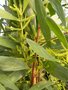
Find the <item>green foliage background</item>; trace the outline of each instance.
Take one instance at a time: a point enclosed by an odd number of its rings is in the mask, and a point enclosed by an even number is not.
[[[62,5],[61,6],[61,1],[63,0],[27,0],[7,0],[8,4],[7,5],[3,5],[4,9],[0,9],[0,32],[1,33],[4,35],[0,36],[0,90],[64,90],[68,89],[67,83],[68,79],[68,23],[68,17],[65,17]],[[36,81],[31,82],[32,78],[33,80],[35,78],[39,78],[39,80],[35,82]],[[33,70],[33,63],[37,63],[36,64],[34,67],[36,69],[35,73]],[[58,18],[56,17],[55,16],[56,20],[53,17],[53,15],[54,17],[57,13]],[[35,75],[36,76],[32,77],[32,73],[33,71]],[[55,21],[60,21],[61,23],[59,24]],[[65,7],[68,5],[64,5]]]

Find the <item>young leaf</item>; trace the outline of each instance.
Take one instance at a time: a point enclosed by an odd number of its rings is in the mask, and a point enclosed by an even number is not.
[[[51,55],[41,46],[35,42],[29,39],[27,39],[27,42],[32,50],[39,55],[39,56],[48,60],[55,61],[59,61],[56,59]]]
[[[40,81],[42,82],[39,82],[30,88],[29,90],[41,90],[45,88],[47,88],[47,90],[49,86],[53,85],[53,83],[49,81],[48,82],[44,81]]]
[[[59,0],[49,0],[51,4],[57,13],[63,24],[64,25],[66,26],[66,23],[64,13],[61,5]]]
[[[58,62],[46,61],[44,62],[43,63],[43,64],[46,70],[51,74],[61,80],[66,81],[64,82],[68,81],[68,68],[61,66]]]
[[[0,18],[8,19],[18,21],[18,18],[14,16],[8,12],[2,9],[0,9]]]
[[[22,58],[17,58],[4,56],[0,56],[0,70],[5,71],[13,71],[26,70],[28,69],[28,66],[23,62]]]

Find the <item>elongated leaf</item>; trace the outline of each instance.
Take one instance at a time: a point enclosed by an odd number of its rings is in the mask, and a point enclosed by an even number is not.
[[[52,86],[50,86],[45,89],[50,90],[58,90],[53,88],[55,87]]]
[[[18,81],[21,77],[22,79],[22,75],[23,77],[22,71],[16,71],[18,72],[13,72],[8,76],[11,80],[11,82],[12,80],[15,84],[17,80]]]
[[[15,71],[28,69],[28,66],[23,62],[22,58],[16,58],[12,57],[0,56],[0,70],[7,71]]]
[[[35,7],[35,1],[34,0],[30,0],[30,2],[29,3],[34,12],[36,12]]]
[[[64,13],[61,5],[59,0],[49,0],[52,5],[56,11],[62,22],[66,27],[66,23]]]
[[[30,0],[23,0],[23,12],[24,12],[28,5]]]
[[[48,4],[48,8],[51,16],[55,14],[55,12],[51,4],[49,2]]]
[[[15,49],[16,48],[16,44],[18,43],[16,43],[10,39],[6,37],[1,36],[0,39],[0,46],[3,46],[8,48]]]
[[[47,43],[47,46],[51,47],[50,46],[50,42],[51,36],[50,29],[47,24],[45,20],[46,14],[45,10],[41,1],[42,0],[35,0],[35,4],[37,17],[41,28],[41,30],[44,36]]]
[[[4,86],[0,84],[0,90],[6,90]]]
[[[4,28],[2,24],[3,20],[4,19],[0,19],[0,32],[2,28],[3,31],[4,29]]]
[[[64,82],[68,81],[68,68],[66,68],[60,65],[58,62],[47,61],[43,63],[46,70],[52,74],[54,76],[60,79],[61,80],[66,81]]]
[[[29,39],[27,39],[27,43],[30,45],[31,49],[41,57],[52,61],[59,61],[56,59],[46,51],[43,47],[39,45],[35,42]]]
[[[6,87],[10,88],[12,90],[19,90],[15,84],[9,79],[11,78],[8,78],[8,76],[1,72],[0,73],[0,83],[1,83]]]
[[[56,35],[66,48],[68,48],[68,44],[66,38],[65,37],[59,28],[56,24],[51,18],[47,17],[46,20],[47,23],[50,28]]]
[[[29,90],[41,90],[45,88],[47,88],[52,85],[54,84],[51,82],[42,81],[38,83],[30,88]]]
[[[0,9],[0,17],[6,19],[14,20],[18,21],[18,19],[14,16],[8,12],[2,9]]]
[[[4,47],[1,47],[0,45],[0,56],[13,56],[13,52],[12,52],[8,49]]]

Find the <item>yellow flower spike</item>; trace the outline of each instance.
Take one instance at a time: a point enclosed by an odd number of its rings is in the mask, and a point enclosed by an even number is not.
[[[9,6],[11,10],[12,9],[14,11],[16,11],[16,8],[12,7],[13,6]]]
[[[15,9],[20,16],[22,12],[20,12],[20,10],[14,3],[13,7],[14,5]]]

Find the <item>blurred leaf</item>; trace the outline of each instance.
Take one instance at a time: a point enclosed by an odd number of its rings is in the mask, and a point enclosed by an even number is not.
[[[3,47],[0,47],[0,52],[0,56],[14,56],[14,52],[13,54],[12,50],[5,48],[7,49],[3,48],[5,49],[1,49]]]
[[[48,8],[51,16],[55,14],[55,12],[53,8],[49,2],[48,4]]]
[[[7,87],[11,89],[12,90],[19,90],[15,84],[9,79],[11,78],[8,78],[8,76],[1,72],[0,73],[0,83],[2,83],[7,89]],[[0,90],[1,90],[1,89],[0,88]]]
[[[59,0],[49,0],[51,4],[55,10],[62,22],[65,27],[66,25],[65,17],[64,14],[63,9]]]
[[[0,19],[0,32],[2,28],[3,31],[4,30],[3,23],[3,19]]]
[[[52,86],[50,86],[45,89],[50,90],[57,90],[53,88],[55,87]]]
[[[0,84],[0,90],[6,90],[4,86]]]
[[[47,24],[45,19],[46,15],[46,13],[42,3],[41,0],[35,0],[35,4],[37,17],[41,28],[41,30],[44,36],[47,43],[47,46],[51,47],[50,46],[50,42],[51,36],[50,29]]]
[[[30,0],[23,0],[23,12],[24,12],[28,5]]]
[[[53,49],[57,49],[58,50],[59,49],[60,50],[64,47],[60,44],[62,43],[58,40],[60,39],[55,39],[51,44],[51,48]],[[53,42],[54,42],[54,43],[53,44]]]
[[[68,48],[68,44],[66,38],[65,37],[57,25],[51,18],[47,17],[46,20],[47,23],[50,29],[55,33],[58,38],[59,38],[60,42],[62,42],[65,47]]]
[[[16,82],[21,78],[22,78],[23,74],[22,75],[22,71],[16,71],[18,72],[13,72],[8,76],[11,80],[12,81],[15,83]]]
[[[16,1],[14,0],[9,0],[8,5],[13,6],[13,1]],[[7,1],[8,0],[6,0],[6,1]]]
[[[42,82],[39,82],[31,87],[29,90],[41,90],[45,88],[47,88],[52,85],[53,85],[53,83],[49,81],[48,82],[44,81],[40,81]]]
[[[29,39],[27,39],[27,42],[32,50],[36,53],[41,57],[52,61],[59,61],[56,59],[51,55],[41,46],[35,42]]]
[[[3,6],[6,12],[10,13],[14,16],[15,15],[16,17],[16,13],[8,6],[4,5]]]
[[[25,70],[26,69],[27,71],[28,67],[23,61],[22,58],[16,58],[12,57],[0,56],[0,70],[5,71],[14,71]]]
[[[0,46],[3,46],[8,48],[15,49],[17,44],[18,43],[16,43],[7,37],[5,36],[0,36]]]
[[[2,9],[0,9],[0,16],[1,18],[13,20],[18,21],[18,18],[14,16],[8,12]]]
[[[34,12],[36,12],[35,7],[35,1],[34,0],[30,0],[29,2],[30,6]]]
[[[43,61],[43,64],[45,68],[49,73],[58,78],[61,80],[66,81],[64,82],[68,81],[68,68],[61,66],[60,63],[56,62],[49,61],[45,61],[44,63]]]

